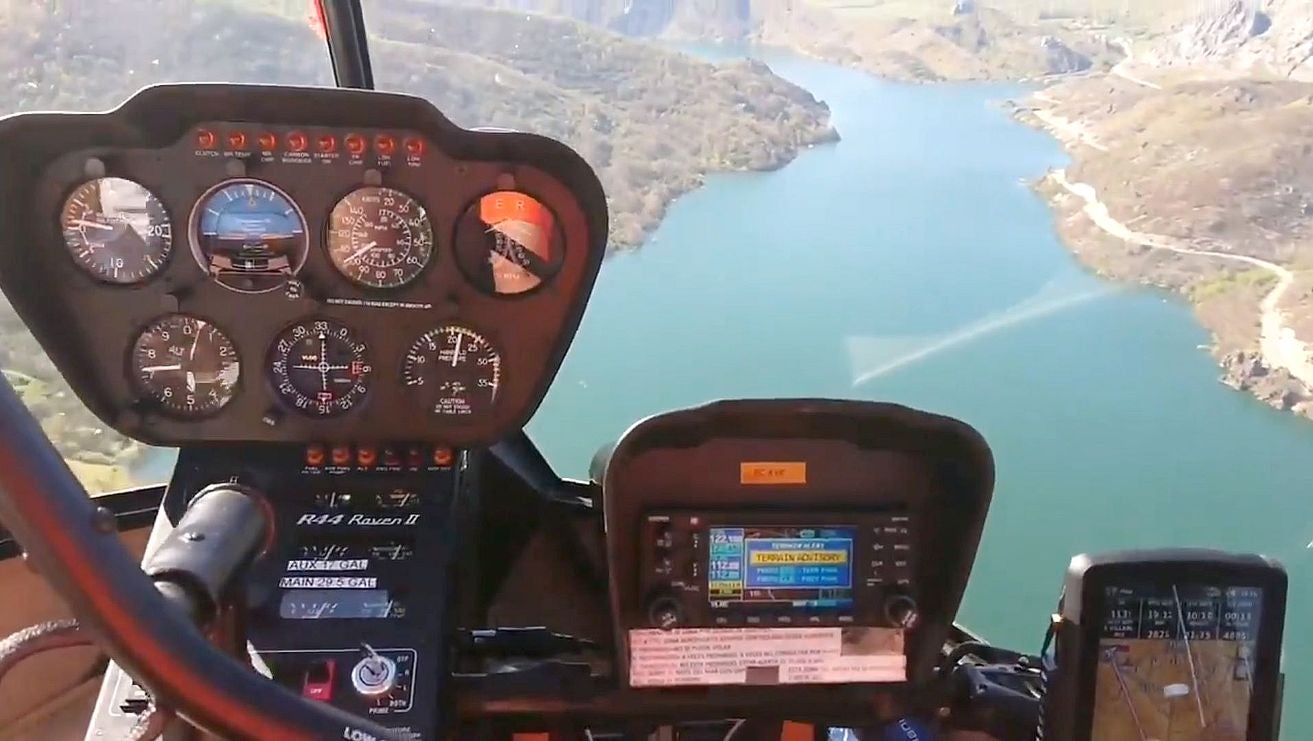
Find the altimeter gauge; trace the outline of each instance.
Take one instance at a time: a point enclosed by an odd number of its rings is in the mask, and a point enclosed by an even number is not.
[[[201,417],[217,412],[230,402],[235,395],[240,374],[240,362],[236,348],[227,335],[211,322],[196,316],[185,314],[169,314],[156,319],[139,334],[132,348],[131,363],[133,379],[143,395],[168,415],[185,418]]]

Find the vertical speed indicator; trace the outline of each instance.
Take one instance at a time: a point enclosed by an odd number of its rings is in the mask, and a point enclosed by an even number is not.
[[[467,417],[482,414],[489,410],[497,400],[501,382],[501,357],[495,347],[482,335],[464,326],[447,325],[427,332],[415,341],[406,355],[403,366],[403,384],[416,391],[431,414],[447,417]]]

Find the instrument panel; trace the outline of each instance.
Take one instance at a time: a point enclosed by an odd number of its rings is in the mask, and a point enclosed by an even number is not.
[[[233,85],[167,85],[144,89],[116,111],[100,114],[20,114],[0,121],[0,152],[30,178],[9,178],[0,189],[0,286],[87,407],[120,432],[155,445],[225,441],[420,440],[461,446],[491,442],[526,423],[545,393],[573,336],[605,252],[606,212],[601,186],[581,157],[557,142],[527,134],[459,130],[423,99],[365,91]]]

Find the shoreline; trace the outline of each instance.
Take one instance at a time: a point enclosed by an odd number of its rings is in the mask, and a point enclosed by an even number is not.
[[[1018,122],[1049,134],[1061,145],[1072,161],[1069,167],[1051,170],[1034,182],[1034,189],[1058,219],[1057,229],[1060,240],[1076,258],[1105,280],[1138,283],[1175,291],[1191,305],[1196,320],[1212,336],[1211,350],[1220,370],[1219,381],[1233,389],[1246,392],[1273,408],[1313,420],[1313,363],[1308,346],[1287,323],[1287,314],[1280,305],[1295,282],[1295,271],[1280,264],[1250,255],[1190,247],[1187,239],[1137,231],[1112,215],[1095,185],[1066,178],[1069,170],[1082,162],[1080,148],[1109,152],[1083,121],[1072,121],[1035,105],[1012,101],[1013,115]],[[1098,244],[1103,239],[1115,241],[1127,252],[1144,251],[1241,264],[1275,278],[1275,285],[1251,303],[1246,296],[1235,298],[1258,316],[1251,332],[1245,332],[1245,347],[1224,348],[1217,323],[1204,313],[1201,301],[1191,295],[1191,284],[1172,285],[1147,272],[1130,275],[1114,274],[1100,266],[1091,254],[1104,249]],[[1126,72],[1118,67],[1108,74],[1156,91],[1163,87]],[[1073,219],[1082,219],[1097,232],[1092,235],[1075,234],[1070,227]],[[1041,89],[1032,95],[1032,100],[1057,105],[1058,101]],[[1229,275],[1225,269],[1218,269],[1222,277]],[[1073,197],[1079,205],[1066,201]]]

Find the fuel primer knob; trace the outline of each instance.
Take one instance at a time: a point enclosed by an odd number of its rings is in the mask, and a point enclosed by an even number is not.
[[[885,598],[883,606],[884,615],[892,625],[905,629],[913,629],[919,621],[919,608],[913,597],[905,593],[898,592],[892,594]]]
[[[663,629],[669,629],[677,627],[683,620],[682,607],[671,595],[659,595],[649,603],[648,614],[649,624],[655,627]]]
[[[397,668],[394,660],[376,653],[371,650],[371,654],[363,658],[353,667],[350,677],[353,687],[360,696],[373,697],[385,694],[390,691],[396,682],[397,674]]]

